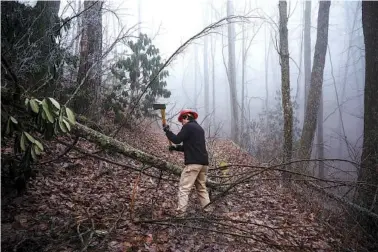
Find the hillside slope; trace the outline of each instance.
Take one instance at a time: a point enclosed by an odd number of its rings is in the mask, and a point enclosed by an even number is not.
[[[317,213],[306,207],[290,192],[279,187],[277,172],[242,166],[219,169],[218,165],[231,164],[259,165],[257,161],[228,140],[214,140],[209,141],[209,151],[213,157],[208,178],[224,184],[229,189],[227,192],[211,191],[215,211],[208,215],[201,214],[194,192],[191,197],[188,217],[176,218],[170,215],[171,210],[175,208],[178,181],[177,177],[159,171],[152,167],[146,167],[135,161],[109,151],[96,153],[101,157],[112,160],[113,164],[72,151],[59,160],[41,165],[39,174],[29,185],[26,195],[10,200],[2,199],[2,248],[6,251],[174,251],[334,251],[339,239],[316,219]],[[141,125],[136,130],[124,130],[118,139],[146,152],[176,164],[183,165],[183,157],[181,153],[167,151],[168,142],[163,133],[156,125],[150,123]],[[44,160],[49,160],[63,151],[66,147],[56,143],[49,143]],[[92,143],[80,140],[77,146],[89,152],[99,151]],[[143,173],[132,171],[127,165],[143,168]],[[68,142],[73,142],[67,138],[62,140]]]

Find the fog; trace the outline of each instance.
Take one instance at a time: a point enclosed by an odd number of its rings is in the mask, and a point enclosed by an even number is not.
[[[356,159],[360,156],[363,128],[364,48],[361,19],[361,2],[349,1],[332,1],[330,13],[328,47],[324,74],[323,91],[324,145],[326,149],[326,157]],[[103,40],[104,48],[108,47],[122,29],[130,29],[132,35],[137,36],[139,32],[146,33],[158,48],[163,59],[168,59],[181,45],[208,25],[226,16],[227,1],[193,0],[189,1],[161,0],[143,0],[139,1],[106,1],[103,15]],[[257,1],[233,1],[235,15],[245,16],[244,22],[235,22],[236,75],[238,106],[242,107],[242,28],[244,24],[245,34],[244,45],[249,47],[246,53],[245,86],[244,104],[246,108],[245,116],[246,124],[258,118],[259,114],[264,113],[265,103],[272,110],[280,101],[275,100],[277,92],[281,92],[281,72],[277,48],[279,39],[278,28],[278,1]],[[208,54],[210,115],[205,115],[204,78],[204,38],[196,40],[177,56],[168,67],[170,75],[167,80],[168,88],[172,93],[171,98],[158,100],[168,105],[168,116],[172,125],[177,122],[176,115],[181,108],[193,108],[199,112],[199,123],[207,118],[218,126],[210,125],[210,134],[220,125],[219,137],[230,137],[231,121],[230,90],[227,75],[228,59],[227,24],[208,35]],[[288,23],[290,63],[290,79],[292,102],[296,102],[298,106],[294,113],[299,122],[298,128],[302,129],[304,114],[304,79],[303,56],[304,1],[289,1],[288,6],[289,19]],[[311,12],[311,59],[314,54],[317,30],[318,1],[313,1]],[[118,44],[106,58],[110,61],[122,57],[127,54],[125,46]],[[61,1],[61,16],[71,16],[77,0],[73,2]],[[340,114],[338,109],[341,104],[343,123],[340,123]],[[215,86],[215,97],[213,97],[213,75]],[[214,54],[214,63],[211,55],[211,49]],[[103,85],[112,85],[105,80]],[[215,109],[211,104],[215,98]]]

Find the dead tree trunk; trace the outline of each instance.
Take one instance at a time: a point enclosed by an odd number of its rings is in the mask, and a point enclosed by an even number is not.
[[[317,26],[317,35],[311,78],[311,83],[306,106],[305,118],[300,143],[300,157],[304,159],[309,159],[316,128],[317,117],[319,112],[319,106],[322,88],[326,53],[327,49],[328,37],[329,15],[331,1],[320,1],[319,6]]]
[[[365,79],[364,102],[364,136],[362,158],[362,164],[358,176],[358,180],[360,184],[358,191],[358,200],[361,205],[376,214],[378,213],[378,125],[378,104],[376,100],[378,96],[378,48],[377,44],[378,38],[378,6],[376,2],[368,1],[362,1],[362,18],[365,46]],[[376,238],[378,234],[378,221],[367,217],[362,219],[362,225],[366,228],[366,232]]]
[[[290,70],[289,61],[288,38],[288,30],[287,25],[288,21],[287,10],[287,1],[279,1],[279,17],[280,15],[279,32],[280,38],[279,49],[281,69],[281,81],[282,103],[284,118],[284,144],[283,146],[284,158],[283,162],[290,162],[292,156],[293,120],[293,112],[292,105],[290,97]],[[289,179],[289,173],[284,173],[283,176],[284,179]],[[284,169],[290,169],[289,166]]]

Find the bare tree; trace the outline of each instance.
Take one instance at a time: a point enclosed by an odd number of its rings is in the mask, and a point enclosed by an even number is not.
[[[366,66],[365,70],[364,113],[364,136],[362,158],[362,165],[359,171],[358,178],[360,185],[358,192],[358,200],[360,204],[374,213],[378,214],[378,126],[378,104],[376,100],[378,96],[378,49],[377,45],[378,37],[378,7],[376,2],[368,1],[362,1],[362,18],[365,46],[365,62]],[[363,225],[371,236],[375,241],[378,234],[378,221],[366,216],[363,221]]]
[[[209,121],[208,114],[209,116],[209,82],[208,57],[208,36],[204,36],[204,55],[203,53],[204,61],[204,98],[205,110],[205,114],[206,118],[205,119],[204,124],[206,131],[208,131]],[[206,16],[206,12],[205,15],[205,23],[207,23],[206,20],[207,20]]]
[[[269,78],[268,80],[269,74],[269,56],[272,44],[272,41],[269,37],[269,44],[267,48],[266,44],[267,46],[267,42],[266,25],[265,28],[265,66],[265,91],[266,95],[265,100],[265,110],[268,111],[269,107]]]
[[[240,132],[242,134],[244,134],[245,118],[245,82],[246,66],[247,56],[245,42],[246,39],[245,34],[245,24],[243,21],[242,28],[242,70],[241,83],[242,87],[241,98],[241,113]]]
[[[212,79],[212,100],[213,122],[212,121],[214,128],[216,124],[215,120],[216,116],[216,106],[215,87],[215,62],[216,44],[216,38],[215,40],[212,34],[210,38],[211,50],[211,55]]]
[[[323,123],[324,125],[323,118],[323,95],[321,90],[318,116],[317,121],[317,156],[318,160],[323,160],[324,158],[324,150]],[[318,174],[319,178],[324,179],[325,177],[325,166],[323,161],[319,161],[318,164]]]
[[[216,97],[215,76],[215,65],[216,59],[215,61],[216,49],[216,34],[212,33],[214,34],[210,34],[210,42],[211,62],[211,70],[212,78],[211,76],[212,82],[212,129],[214,132],[216,125]],[[210,17],[212,23],[214,18],[214,16],[216,20],[218,15],[220,16],[213,7],[213,0],[212,0],[210,4],[211,4],[211,12]]]
[[[75,32],[74,36],[76,37],[74,44],[74,51],[73,49],[74,55],[78,55],[79,51],[79,43],[80,39],[78,39],[80,35],[81,23],[81,19],[82,21],[81,15],[79,15],[74,25]],[[82,4],[81,0],[75,0],[75,6],[77,9],[77,13],[79,13],[81,12]]]
[[[307,38],[305,45],[310,48],[310,52],[307,51],[307,56],[305,54],[305,74],[308,78],[311,74],[310,70],[311,68],[311,57],[312,56],[308,57],[311,53],[311,32],[310,28],[311,24],[311,1],[306,1],[305,16],[305,28],[304,33],[310,38]],[[317,158],[320,160],[324,160],[324,144],[323,123],[324,125],[323,118],[323,106],[324,108],[323,100],[322,89],[321,91],[319,107],[317,122],[317,142],[316,146],[317,150]],[[323,161],[319,161],[318,164],[318,174],[319,178],[324,179],[325,177],[325,169]],[[307,87],[307,91],[308,93],[308,87],[310,83],[305,80],[305,86]],[[308,94],[307,92],[306,95],[305,102],[307,102]]]
[[[304,15],[304,57],[305,83],[304,96],[305,94],[304,104],[308,104],[307,103],[309,90],[310,89],[311,77],[311,1],[305,1],[304,4],[305,4]],[[305,106],[304,110],[306,111],[306,105]]]
[[[300,156],[305,159],[309,158],[311,154],[311,149],[315,133],[317,118],[319,111],[319,105],[321,96],[323,81],[323,77],[328,40],[329,13],[331,1],[321,1],[319,5],[317,27],[317,36],[312,70],[311,77],[311,83],[306,106],[305,118],[300,143]]]
[[[86,78],[84,85],[84,93],[75,100],[74,107],[78,113],[89,114],[95,115],[95,111],[90,111],[91,108],[95,110],[101,84],[101,70],[102,66],[101,62],[102,50],[102,9],[103,1],[84,1],[84,8],[86,11],[82,18],[82,29],[80,45],[80,62],[78,74],[78,79],[77,83],[81,83],[82,80]],[[90,71],[89,78],[86,77],[88,71]]]
[[[293,110],[291,101],[290,96],[290,70],[289,61],[288,38],[288,30],[287,25],[288,21],[287,6],[287,1],[279,1],[279,15],[280,19],[279,26],[279,33],[280,39],[279,48],[279,52],[281,68],[281,81],[282,103],[284,118],[284,143],[283,147],[284,157],[283,163],[287,163],[291,161],[292,152],[293,130]],[[283,175],[284,179],[289,179],[289,173],[284,173]],[[288,165],[285,169],[289,169]]]
[[[196,44],[194,44],[194,100],[194,108],[197,109],[197,105],[198,101],[197,99],[198,93],[198,48]]]
[[[305,0],[302,5],[302,13],[301,17],[303,21],[302,24],[303,29],[302,29],[300,42],[299,49],[299,62],[298,71],[297,86],[296,90],[295,101],[300,101],[298,100],[302,99],[301,89],[302,81],[302,72],[303,60],[304,56],[303,54],[304,34],[304,26],[305,22],[304,18],[305,2]],[[301,108],[299,105],[297,109],[295,112],[296,114],[300,115],[300,111],[299,111]]]
[[[228,57],[229,55],[228,61],[229,71],[228,78],[230,89],[230,93],[231,115],[231,132],[232,140],[238,143],[239,133],[239,113],[236,84],[236,80],[235,57],[235,30],[233,22],[229,22],[228,27]],[[227,17],[233,16],[233,9],[232,0],[227,0]]]
[[[345,101],[346,92],[346,88],[348,81],[349,68],[351,56],[352,46],[353,41],[356,28],[358,13],[360,7],[358,3],[355,8],[353,18],[352,27],[348,27],[349,37],[347,51],[347,55],[342,84],[341,94],[341,98],[339,99],[338,99],[340,104],[337,104],[339,112],[338,130],[339,138],[338,157],[341,158],[343,153],[343,152],[348,145],[346,138],[346,134],[344,122],[343,117],[343,105]],[[348,6],[344,7],[348,8]],[[350,23],[348,22],[346,21],[346,23]],[[348,151],[350,153],[349,148]]]

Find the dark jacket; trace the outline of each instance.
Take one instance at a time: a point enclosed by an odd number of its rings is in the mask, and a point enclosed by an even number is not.
[[[169,140],[175,144],[179,144],[183,142],[182,146],[178,145],[177,148],[178,151],[184,151],[185,165],[192,164],[209,165],[208,158],[208,154],[206,148],[205,137],[205,133],[201,126],[195,121],[190,121],[182,127],[181,131],[176,135],[172,131],[167,131],[166,134]]]

